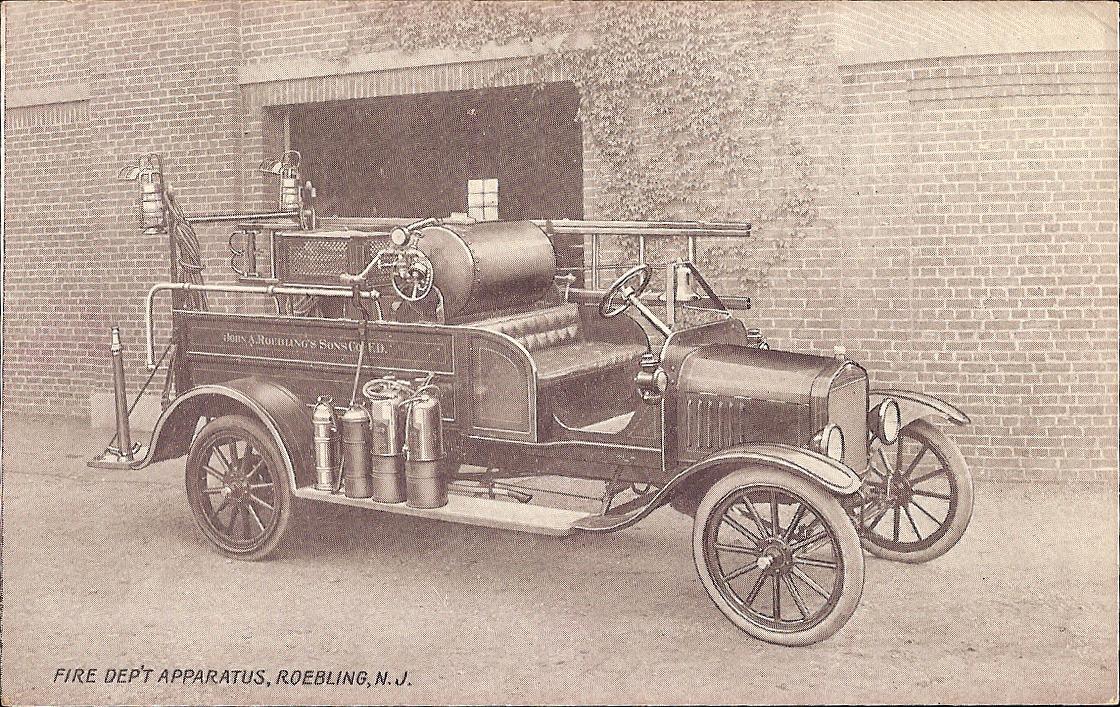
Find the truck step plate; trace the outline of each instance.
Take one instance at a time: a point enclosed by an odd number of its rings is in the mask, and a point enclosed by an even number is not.
[[[434,509],[422,509],[410,507],[404,503],[394,504],[381,503],[368,499],[349,498],[341,494],[335,494],[310,488],[302,488],[295,491],[294,495],[299,498],[340,504],[399,514],[543,535],[564,536],[573,534],[575,522],[588,516],[586,512],[576,511],[454,494],[450,495],[446,506]]]

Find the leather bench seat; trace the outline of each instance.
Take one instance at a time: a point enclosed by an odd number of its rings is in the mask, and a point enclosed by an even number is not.
[[[569,377],[573,377],[637,362],[646,350],[645,346],[637,344],[619,344],[586,340],[583,335],[578,305],[569,303],[530,312],[476,322],[473,326],[507,335],[517,340],[527,349],[537,366],[539,380],[546,383]]]
[[[646,350],[646,346],[617,344],[601,342],[578,342],[530,353],[538,367],[538,376],[541,381],[547,382],[562,378],[618,367],[631,363],[637,363]]]

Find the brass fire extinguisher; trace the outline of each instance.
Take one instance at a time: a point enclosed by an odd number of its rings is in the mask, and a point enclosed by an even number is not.
[[[341,420],[343,455],[343,490],[346,497],[353,498],[369,498],[372,494],[372,480],[371,458],[369,453],[370,415],[360,403],[355,403],[343,415]]]
[[[315,452],[316,479],[315,490],[333,492],[336,487],[341,459],[339,445],[339,426],[331,396],[319,396],[312,413],[312,419],[314,433],[313,437]]]
[[[420,391],[408,404],[407,431],[406,493],[408,505],[417,508],[440,508],[448,503],[448,480],[443,468],[444,453],[441,408],[437,388],[429,386]]]
[[[363,396],[368,399],[371,421],[372,495],[373,500],[384,503],[398,503],[406,501],[404,445],[403,405],[410,392],[404,384],[390,379],[371,380],[362,387]]]

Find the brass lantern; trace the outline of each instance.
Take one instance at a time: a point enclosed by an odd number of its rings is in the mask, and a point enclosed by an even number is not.
[[[123,167],[118,173],[118,179],[139,182],[141,189],[141,196],[139,204],[140,226],[144,234],[153,234],[166,233],[167,227],[164,200],[164,184],[161,156],[153,153],[139,157],[136,165]]]
[[[290,212],[299,211],[301,207],[300,190],[300,179],[299,168],[301,157],[299,151],[291,150],[286,152],[278,160],[266,160],[261,163],[260,170],[266,173],[278,175],[280,179],[280,192],[279,207],[281,211]]]

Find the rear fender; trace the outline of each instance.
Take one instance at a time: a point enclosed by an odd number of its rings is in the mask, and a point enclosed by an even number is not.
[[[216,418],[229,414],[243,414],[260,422],[269,432],[281,453],[293,489],[313,482],[312,445],[312,429],[309,409],[286,388],[271,382],[255,378],[242,378],[220,384],[201,385],[176,398],[158,419],[146,456],[132,465],[132,469],[141,469],[155,463],[184,456],[188,453],[200,417]]]
[[[925,394],[912,391],[890,390],[876,390],[869,393],[869,404],[872,409],[886,398],[894,398],[899,406],[903,428],[914,420],[926,418],[941,418],[959,426],[967,425],[971,423],[970,419],[965,413],[954,406],[942,400]]]

